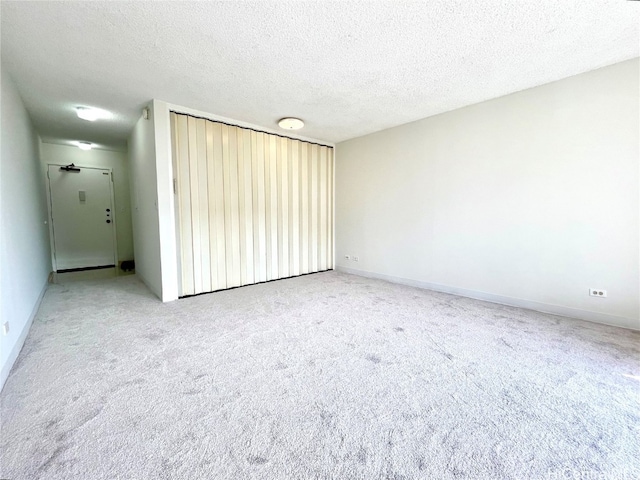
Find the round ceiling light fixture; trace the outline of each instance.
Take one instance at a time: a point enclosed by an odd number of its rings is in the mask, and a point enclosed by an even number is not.
[[[282,128],[288,130],[296,130],[300,129],[304,126],[304,122],[297,118],[290,117],[286,117],[279,120],[278,125]]]
[[[97,110],[85,107],[77,107],[76,110],[77,116],[83,120],[92,121],[92,122],[96,120],[101,116],[99,111]]]
[[[75,144],[82,150],[91,150],[93,146],[90,142],[83,141],[79,141]]]
[[[114,118],[114,116],[111,112],[102,109],[83,106],[76,106],[75,109],[77,116],[82,119],[93,122],[97,120],[108,120]]]

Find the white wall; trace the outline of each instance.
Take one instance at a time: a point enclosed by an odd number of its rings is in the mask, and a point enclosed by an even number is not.
[[[0,385],[1,389],[22,346],[45,289],[50,268],[50,258],[45,197],[45,187],[40,170],[38,146],[39,141],[15,85],[4,68],[1,68],[1,139],[0,176],[0,301],[1,323],[9,322],[9,332],[6,336],[0,333],[0,362],[1,368]]]
[[[130,176],[134,256],[136,264],[136,275],[161,299],[163,294],[161,272],[159,221],[156,168],[155,159],[155,142],[153,116],[148,120],[140,118],[136,124],[128,141]]]
[[[337,266],[350,271],[412,284],[617,325],[639,328],[639,247],[639,60],[635,59],[581,75],[338,144],[336,154],[336,220]],[[607,299],[588,297],[589,287],[607,289]],[[344,254],[359,256],[359,262],[344,260]]]
[[[104,168],[112,168],[114,180],[114,192],[118,257],[118,261],[134,259],[131,215],[131,210],[128,161],[126,152],[93,149],[88,151],[82,150],[74,146],[46,143],[42,143],[40,149],[42,166],[43,182],[46,182],[47,164],[60,164],[65,165],[73,163],[77,166]]]
[[[162,296],[163,302],[177,300],[179,292],[178,263],[177,256],[177,239],[173,182],[174,178],[171,151],[171,140],[169,106],[165,101],[153,100],[151,111],[154,128],[154,146],[156,154],[155,161],[157,187],[158,223],[160,238],[160,249]]]

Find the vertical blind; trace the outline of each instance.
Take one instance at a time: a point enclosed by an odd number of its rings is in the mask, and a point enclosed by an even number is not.
[[[181,296],[191,295],[331,269],[333,264],[333,148],[172,112],[171,121],[181,272]]]

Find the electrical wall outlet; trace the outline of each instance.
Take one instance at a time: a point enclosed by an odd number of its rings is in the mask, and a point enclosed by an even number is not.
[[[9,331],[9,322],[5,322],[4,324],[3,322],[2,329],[3,335],[8,335]]]
[[[603,297],[607,297],[607,292],[606,290],[591,288],[589,290],[589,295],[591,296],[605,298]]]
[[[354,256],[353,259],[353,261],[357,262],[359,261],[359,257],[358,256]]]
[[[344,255],[344,257],[346,260],[350,260],[351,258],[351,256],[347,254],[348,255]]]

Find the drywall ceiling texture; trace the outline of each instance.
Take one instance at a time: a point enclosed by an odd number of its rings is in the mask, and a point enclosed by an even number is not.
[[[123,148],[144,104],[153,98],[272,128],[280,117],[294,115],[306,120],[305,136],[328,142],[337,142],[539,85],[639,56],[638,2],[611,0],[571,2],[545,0],[468,2],[450,0],[426,2],[171,2],[160,5],[155,2],[1,2],[2,59],[13,75],[43,141],[87,140],[109,147]],[[112,118],[92,125],[74,118],[75,105],[96,106],[113,112]]]

